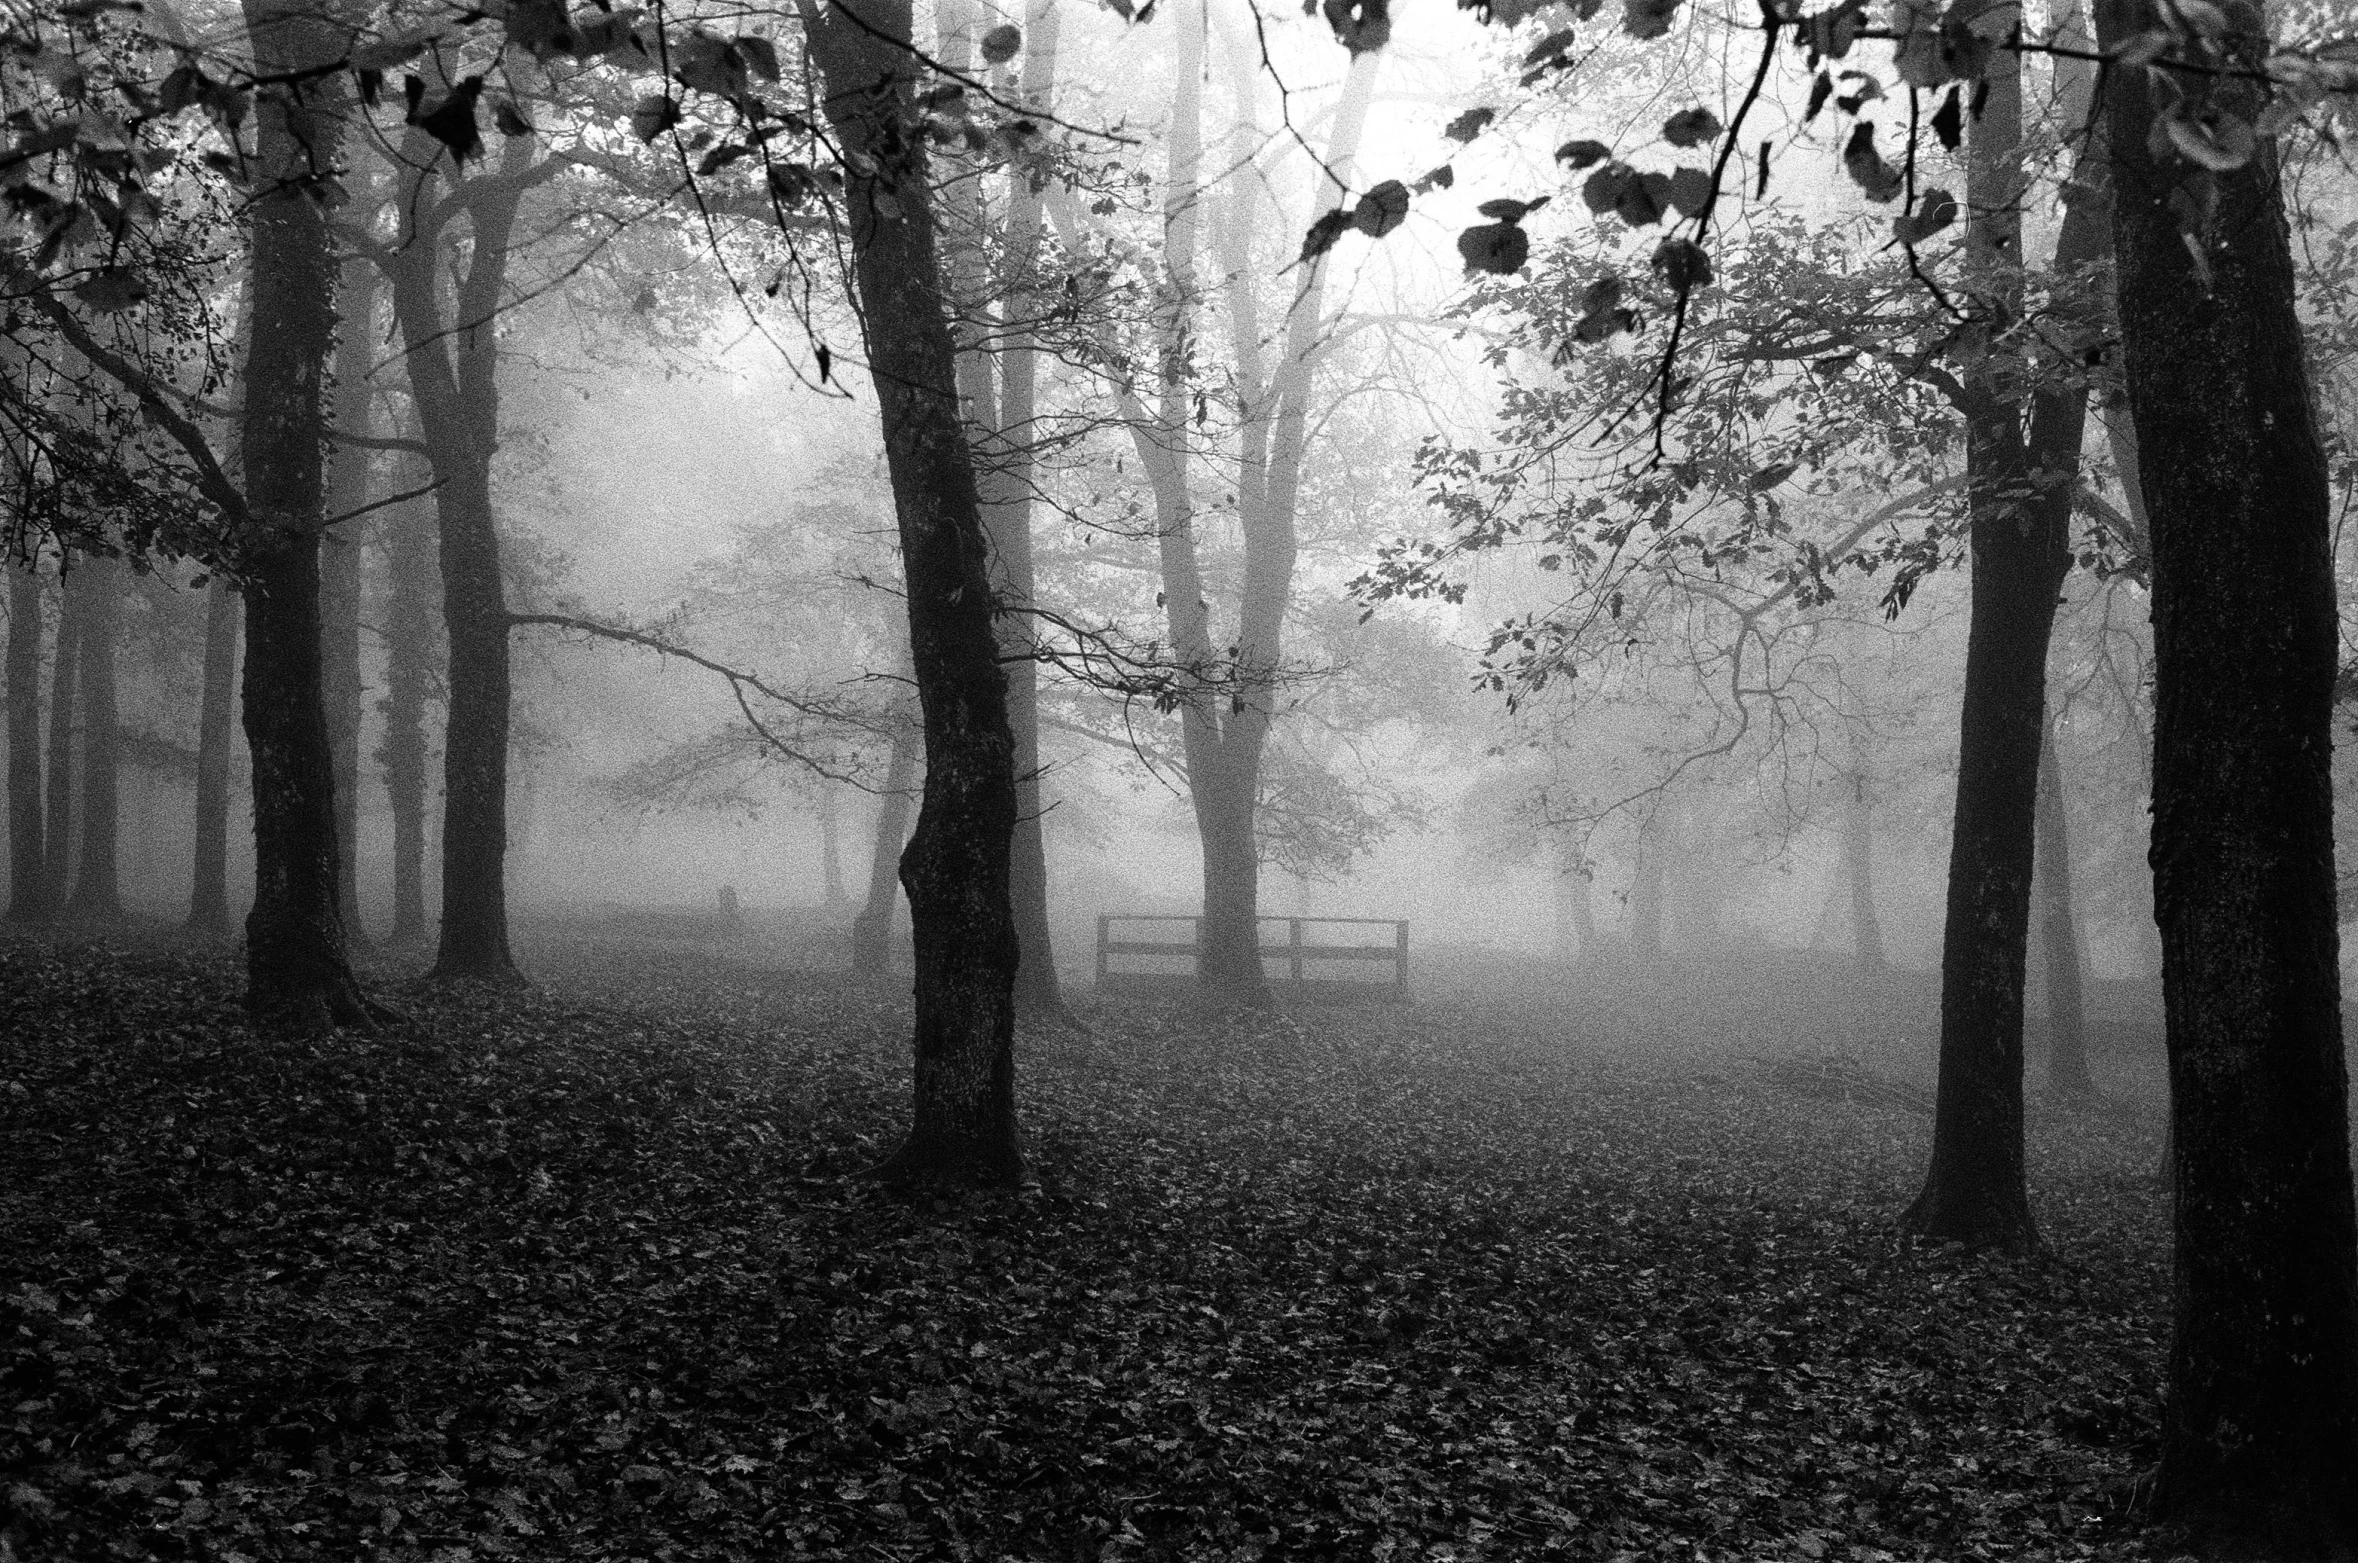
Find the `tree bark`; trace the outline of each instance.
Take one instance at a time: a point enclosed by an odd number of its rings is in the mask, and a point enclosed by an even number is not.
[[[2358,1218],[2353,1211],[2340,1014],[2330,764],[2337,643],[2329,481],[2306,364],[2276,147],[2263,138],[2247,165],[2209,177],[2216,208],[2192,236],[2182,236],[2172,199],[2195,171],[2153,151],[2155,106],[2142,71],[2128,70],[2107,91],[2120,334],[2152,546],[2156,693],[2152,862],[2162,946],[2175,1145],[2175,1289],[2156,1508],[2161,1517],[2263,1546],[2272,1556],[2345,1555],[2358,1543]],[[2261,109],[2264,45],[2251,7],[2232,6],[2227,69],[2194,78],[2214,109],[2248,125]],[[2160,24],[2148,0],[2104,0],[2098,23],[2106,51]]]
[[[431,210],[439,146],[414,128],[405,141],[399,201],[402,216],[391,288],[412,392],[434,472],[448,657],[442,848],[442,919],[434,978],[518,981],[509,943],[505,894],[509,745],[512,699],[509,636],[490,469],[498,434],[496,315],[501,303],[507,255],[528,161],[528,137],[507,138],[500,173],[471,180],[463,188],[471,240],[469,264],[458,291],[454,324],[445,325],[436,260],[440,236],[419,226],[419,217]]]
[[[819,821],[821,844],[822,906],[829,914],[839,914],[848,907],[849,901],[842,875],[838,812],[834,791],[830,788],[821,793],[819,804]]]
[[[246,376],[242,452],[251,532],[242,542],[246,636],[242,716],[252,762],[257,896],[247,918],[248,1006],[259,1018],[309,1029],[369,1018],[350,968],[338,905],[333,763],[322,704],[317,559],[323,508],[324,375],[333,342],[334,255],[326,213],[309,183],[334,165],[346,100],[343,78],[332,72],[315,76],[301,93],[256,95],[257,183],[250,210],[254,316]],[[302,0],[246,0],[244,11],[259,73],[298,78],[341,57],[344,32]]]
[[[337,444],[329,471],[326,507],[329,518],[341,518],[323,534],[321,560],[322,659],[325,706],[335,771],[340,910],[351,943],[365,944],[358,894],[357,840],[363,688],[360,661],[360,565],[367,520],[356,515],[369,501],[372,452],[354,443]],[[338,298],[339,332],[335,361],[334,424],[339,435],[366,437],[373,431],[373,389],[367,377],[374,358],[377,268],[366,260],[348,260],[341,270]],[[369,199],[362,193],[347,211],[346,221],[357,220]]]
[[[390,581],[387,611],[386,691],[379,704],[386,725],[379,753],[393,832],[393,945],[408,947],[426,939],[425,885],[428,758],[425,715],[429,693],[436,680],[435,545],[428,516],[422,505],[405,506],[385,527]],[[401,490],[420,486],[411,472],[398,481]]]
[[[1561,846],[1554,855],[1554,954],[1559,963],[1570,964],[1576,960],[1594,965],[1599,955],[1592,903],[1592,872],[1585,858],[1575,849]]]
[[[42,900],[53,916],[66,904],[72,880],[76,792],[74,788],[78,702],[78,671],[82,627],[87,611],[87,585],[69,550],[60,549],[60,601],[51,674]]]
[[[236,707],[239,616],[242,610],[238,592],[225,575],[213,574],[208,584],[206,629],[200,707],[191,906],[187,925],[192,931],[216,936],[227,933],[232,923],[226,893],[232,757],[232,733]]]
[[[116,661],[121,629],[122,563],[112,555],[88,554],[80,568],[87,597],[78,644],[82,742],[79,850],[72,892],[60,915],[67,921],[108,924],[122,919],[119,859],[120,793],[120,726]]]
[[[1870,977],[1884,975],[1888,965],[1874,890],[1872,866],[1872,805],[1863,771],[1849,777],[1851,795],[1844,809],[1842,843],[1856,958],[1861,973]]]
[[[900,857],[906,846],[922,734],[918,724],[910,721],[896,729],[872,845],[866,901],[851,930],[851,967],[856,974],[882,976],[892,968],[892,939],[901,893],[897,875]]]
[[[1645,962],[1659,962],[1664,954],[1663,930],[1668,851],[1658,805],[1655,815],[1648,818],[1637,833],[1635,866],[1631,895],[1631,928],[1629,941],[1632,957]]]
[[[908,1138],[876,1171],[884,1179],[1012,1185],[1024,1174],[1013,1095],[1013,985],[1019,956],[1009,888],[1010,841],[1018,812],[1005,680],[999,668],[985,534],[971,456],[959,416],[955,352],[944,303],[924,140],[904,130],[916,121],[910,0],[838,0],[824,15],[805,0],[806,39],[825,83],[827,114],[853,167],[845,192],[856,296],[880,412],[905,567],[913,671],[924,716],[926,768],[922,808],[899,871],[911,906],[916,961],[913,1118]]]
[[[1967,367],[1955,396],[1966,421],[1971,598],[1943,942],[1941,1043],[1932,1158],[1924,1186],[1902,1219],[1918,1235],[2020,1251],[2039,1242],[2028,1199],[2023,1150],[2023,1012],[2039,754],[2043,739],[2046,666],[2057,592],[2070,564],[2071,505],[2088,404],[2083,387],[2053,370],[2030,400],[2026,435],[2023,386],[2037,371],[2010,348]],[[1979,323],[1994,343],[2016,324],[2021,310],[2021,210],[2027,186],[2021,143],[2021,56],[1997,49],[1969,146],[1967,254],[1979,292]],[[2075,200],[2067,209],[2053,261],[2064,293],[2102,251],[2102,226],[2093,201]],[[2005,6],[1983,14],[1990,25],[2012,25],[2020,11]],[[2101,169],[2099,157],[2082,155],[2083,178]]]
[[[2070,863],[2069,835],[2060,762],[2051,728],[2040,759],[2035,885],[2039,899],[2047,983],[2049,1044],[2048,1090],[2062,1099],[2084,1099],[2095,1094],[2087,1063],[2084,1011],[2083,969]]]
[[[6,920],[18,923],[38,923],[48,918],[42,786],[40,661],[42,634],[42,593],[37,556],[29,553],[9,561],[9,624],[6,651],[9,762],[8,777],[8,814],[10,834],[10,898]]]

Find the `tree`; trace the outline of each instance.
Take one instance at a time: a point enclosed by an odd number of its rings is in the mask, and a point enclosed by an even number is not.
[[[121,634],[122,566],[112,554],[87,554],[80,568],[85,605],[78,646],[81,743],[79,847],[73,886],[60,914],[67,920],[88,923],[112,922],[122,918],[118,861],[120,767],[117,654]]]
[[[42,809],[40,664],[43,612],[37,556],[29,550],[6,563],[9,582],[9,620],[6,656],[9,761],[10,897],[6,920],[21,923],[44,921],[48,915]]]
[[[2052,723],[2040,759],[2035,879],[2048,999],[2049,1063],[2047,1089],[2059,1102],[2085,1099],[2095,1092],[2087,1063],[2082,952],[2074,901],[2070,837],[2058,744],[2059,722]]]
[[[215,574],[207,584],[207,608],[200,705],[191,907],[187,922],[192,931],[209,935],[225,934],[232,925],[227,893],[227,870],[232,762],[231,735],[237,704],[237,663],[241,609],[238,591],[226,575]]]
[[[917,960],[913,1118],[908,1138],[876,1171],[886,1179],[1011,1184],[1023,1175],[1013,1098],[1013,986],[1018,950],[1009,891],[1009,854],[1017,807],[1005,681],[999,670],[985,534],[971,453],[960,421],[955,350],[943,296],[924,140],[903,128],[917,123],[910,0],[839,0],[827,16],[803,0],[804,33],[846,161],[845,207],[863,335],[881,418],[906,575],[912,670],[924,716],[926,774],[919,821],[901,860],[900,876],[910,903]]]
[[[2336,641],[2327,471],[2307,376],[2275,137],[2265,133],[2267,35],[2256,5],[2229,4],[2218,28],[2163,13],[2146,0],[2099,0],[2098,41],[2108,55],[2152,39],[2157,63],[2106,90],[2120,342],[2152,548],[2156,675],[2153,858],[2172,1084],[2177,1270],[2156,1509],[2165,1516],[2290,1551],[2343,1554],[2358,1543],[2358,1225],[2353,1213],[2340,1009],[2329,762]],[[2204,155],[2223,135],[2243,157]]]

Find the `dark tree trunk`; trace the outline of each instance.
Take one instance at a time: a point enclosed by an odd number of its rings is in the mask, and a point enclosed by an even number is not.
[[[1889,969],[1875,896],[1872,866],[1872,805],[1864,773],[1849,777],[1851,795],[1844,809],[1842,844],[1856,959],[1861,973],[1879,977]]]
[[[368,449],[349,443],[336,445],[329,472],[326,512],[336,522],[321,537],[321,587],[323,688],[335,773],[340,908],[349,942],[365,943],[358,896],[357,842],[362,704],[360,641],[361,556],[367,520],[356,515],[369,501],[372,458]],[[339,289],[339,336],[335,362],[334,424],[338,434],[365,437],[372,432],[373,389],[367,376],[374,357],[377,268],[366,261],[348,261],[342,268]],[[357,202],[346,220],[358,220]]]
[[[194,829],[194,873],[188,927],[195,932],[217,935],[227,933],[232,923],[227,896],[227,875],[233,727],[236,718],[238,634],[241,606],[238,593],[225,576],[215,574],[208,583],[207,616],[202,681]]]
[[[2085,1098],[2094,1094],[2086,1056],[2082,964],[2070,864],[2069,835],[2059,759],[2051,731],[2040,759],[2035,884],[2040,905],[2048,1002],[2049,1055],[2048,1086],[2050,1093],[2066,1099]]]
[[[433,210],[433,172],[440,149],[430,137],[414,130],[404,144],[406,170],[400,189],[401,229],[391,288],[414,399],[434,472],[448,657],[442,848],[442,920],[434,976],[441,979],[517,980],[508,934],[506,876],[509,739],[512,698],[508,618],[490,481],[499,414],[495,322],[501,304],[508,250],[523,185],[529,137],[509,138],[501,170],[462,186],[470,227],[470,259],[456,299],[455,323],[445,326],[437,263],[439,234],[419,228],[418,217]]]
[[[68,921],[106,924],[122,919],[119,862],[120,788],[120,729],[116,669],[117,644],[120,638],[123,568],[118,558],[92,553],[80,567],[88,597],[78,645],[82,740],[80,838],[73,889],[61,915]]]
[[[72,879],[75,788],[76,721],[79,709],[77,676],[82,628],[87,611],[87,587],[71,553],[60,552],[60,602],[51,677],[47,771],[46,820],[44,830],[43,902],[53,915],[66,904]]]
[[[2039,1242],[2028,1199],[2023,1150],[2023,1011],[2039,753],[2043,741],[2046,665],[2057,592],[2070,563],[2071,501],[2086,418],[2086,394],[2077,384],[2052,385],[2032,396],[2027,436],[2020,387],[2027,365],[1991,362],[1966,368],[1957,398],[1966,421],[1971,599],[1943,943],[1941,1043],[1932,1157],[1925,1184],[1902,1223],[1922,1236],[2022,1251]],[[1981,291],[1978,307],[1994,332],[2019,316],[2023,174],[2020,57],[2001,49],[1971,133],[1967,243]],[[2101,221],[2094,201],[2072,203],[2056,243],[2055,270],[2071,280],[2102,253]],[[2082,173],[2102,165],[2083,157]]]
[[[1013,1095],[1013,984],[1019,955],[1009,892],[1009,851],[1017,811],[1012,739],[995,635],[986,543],[971,458],[960,424],[955,362],[934,239],[925,143],[905,131],[915,116],[910,0],[838,0],[826,14],[806,5],[806,33],[842,147],[875,172],[853,172],[845,194],[855,278],[895,499],[907,586],[913,671],[925,717],[926,776],[919,820],[900,867],[912,914],[916,961],[914,1111],[909,1137],[877,1171],[886,1177],[1011,1185],[1024,1172]]]
[[[1215,742],[1202,745],[1202,757],[1190,771],[1190,790],[1201,847],[1204,909],[1199,927],[1199,978],[1208,995],[1233,1002],[1265,1003],[1269,993],[1260,950],[1257,903],[1259,855],[1255,829],[1258,754],[1244,755],[1236,722]]]
[[[42,776],[40,664],[42,633],[42,595],[37,557],[30,554],[9,561],[9,622],[6,656],[9,761],[8,778],[8,814],[10,834],[10,899],[6,920],[20,923],[43,922],[52,910],[46,900]]]
[[[335,1022],[367,1023],[366,1007],[349,967],[338,903],[333,764],[322,703],[317,559],[324,500],[324,380],[334,332],[332,297],[336,269],[326,211],[305,182],[334,165],[344,105],[343,78],[331,73],[313,78],[302,93],[256,97],[257,181],[250,210],[254,313],[246,376],[242,458],[251,527],[241,546],[246,626],[242,716],[252,763],[257,895],[246,920],[250,1011],[267,1020],[314,1030]],[[246,0],[245,14],[259,72],[295,76],[340,57],[343,32],[302,0]]]
[[[2152,859],[2162,946],[2175,1139],[2176,1279],[2156,1508],[2163,1517],[2253,1541],[2271,1556],[2346,1555],[2358,1544],[2358,1221],[2353,1212],[2340,1015],[2330,761],[2337,643],[2329,481],[2305,358],[2275,145],[2264,139],[2248,165],[2213,177],[2216,210],[2191,247],[2180,234],[2172,197],[2194,170],[2153,154],[2154,106],[2140,71],[2128,70],[2108,93],[2120,333],[2152,541],[2156,698]],[[2175,79],[2207,88],[2212,107],[2248,125],[2262,107],[2262,39],[2228,39],[2236,69]],[[2107,0],[2098,13],[2108,53],[2160,23],[2147,0]]]
[[[854,922],[851,933],[851,970],[862,975],[885,975],[892,967],[892,938],[901,892],[898,880],[898,865],[907,840],[922,734],[914,721],[903,725],[895,732],[872,848],[866,902]]]
[[[436,678],[435,545],[427,512],[420,506],[406,506],[385,526],[390,580],[387,608],[386,692],[380,703],[386,726],[379,754],[392,824],[394,913],[390,942],[409,947],[426,939],[425,883],[428,761],[425,714],[429,692]],[[405,473],[398,486],[404,490],[421,486],[422,474]]]

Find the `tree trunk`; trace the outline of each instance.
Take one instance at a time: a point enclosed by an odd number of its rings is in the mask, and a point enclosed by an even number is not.
[[[824,16],[805,0],[806,39],[827,88],[827,111],[853,169],[845,193],[857,295],[894,493],[906,580],[913,671],[924,715],[926,772],[920,817],[899,870],[911,907],[916,958],[914,1111],[909,1137],[877,1171],[888,1180],[941,1179],[965,1183],[1015,1184],[1023,1173],[1013,1095],[1013,986],[1019,954],[1008,885],[1010,841],[1018,811],[1005,683],[997,659],[987,548],[971,458],[959,417],[955,354],[942,294],[924,140],[904,133],[915,113],[910,0],[837,0]]]
[[[2070,563],[2071,500],[2087,411],[2083,388],[2051,384],[2033,397],[2026,437],[2022,387],[2026,365],[1991,358],[1965,369],[1958,400],[1966,422],[1971,599],[1943,943],[1941,1043],[1932,1157],[1925,1184],[1902,1223],[1922,1236],[2022,1251],[2039,1242],[2028,1201],[2023,1149],[2023,1011],[2039,753],[2043,741],[2046,665],[2057,591]],[[1984,105],[1970,132],[1966,240],[1982,318],[1994,335],[2020,315],[2023,174],[2020,56],[1996,50]],[[2070,204],[2056,246],[2054,269],[2069,281],[2101,255],[2101,224],[2094,201]],[[2003,8],[1983,15],[1994,25],[2010,25],[2020,13]],[[2081,157],[2084,178],[2102,167],[2096,157]]]
[[[425,884],[428,759],[425,716],[429,691],[436,679],[435,546],[427,510],[417,505],[404,507],[385,527],[390,579],[387,618],[386,691],[379,705],[386,724],[378,759],[382,767],[392,825],[394,913],[390,942],[411,947],[426,939]],[[418,487],[424,474],[411,470],[397,481],[401,490]]]
[[[237,695],[238,626],[241,607],[238,592],[225,575],[214,574],[208,583],[206,631],[201,692],[194,828],[194,864],[188,928],[209,935],[226,935],[232,923],[226,894],[233,732]]]
[[[2083,1099],[2095,1093],[2086,1055],[2082,966],[2070,863],[2069,835],[2059,759],[2051,730],[2040,759],[2036,860],[2034,875],[2040,906],[2046,968],[2049,1021],[2049,1092],[2063,1099]]]
[[[872,846],[866,901],[851,931],[851,969],[857,974],[882,976],[892,968],[893,935],[901,893],[897,869],[907,841],[922,733],[917,723],[908,721],[896,729]]]
[[[1629,942],[1632,956],[1640,961],[1659,962],[1664,955],[1663,930],[1668,855],[1658,806],[1655,816],[1649,818],[1637,833],[1635,869],[1631,893],[1631,928]]]
[[[362,689],[360,659],[361,555],[367,519],[354,515],[369,502],[372,452],[355,444],[339,443],[330,464],[326,510],[335,523],[322,537],[321,586],[323,687],[336,779],[336,826],[340,880],[339,903],[349,941],[365,944],[357,887],[357,840]],[[367,377],[374,358],[377,267],[356,259],[343,265],[339,286],[339,334],[335,362],[335,427],[338,434],[365,437],[372,432],[373,389]],[[363,195],[346,212],[346,220],[358,220],[368,202]]]
[[[821,793],[819,804],[823,908],[828,913],[838,915],[850,905],[843,881],[839,835],[838,811],[834,791],[830,788]]]
[[[77,676],[83,623],[87,613],[87,584],[71,553],[60,549],[60,603],[52,664],[47,762],[47,814],[44,831],[43,903],[54,916],[66,903],[71,886],[74,841],[76,721],[79,709]]]
[[[455,325],[445,326],[436,261],[440,234],[419,228],[418,217],[431,210],[438,146],[415,128],[404,142],[400,235],[391,280],[410,383],[434,474],[448,655],[442,849],[442,924],[433,977],[518,980],[509,944],[505,890],[511,681],[508,620],[490,475],[498,428],[496,315],[501,303],[507,255],[529,155],[527,137],[508,138],[499,175],[479,177],[463,186],[471,240],[469,263],[456,300]]]
[[[1857,964],[1863,975],[1880,976],[1889,970],[1874,891],[1872,864],[1872,805],[1864,772],[1850,776],[1851,796],[1844,811],[1842,844]]]
[[[42,786],[40,659],[42,635],[42,594],[37,555],[29,553],[9,561],[9,624],[6,651],[9,762],[8,775],[8,814],[10,834],[10,897],[7,921],[35,924],[48,918]]]
[[[2140,71],[2128,70],[2108,92],[2120,333],[2152,544],[2156,696],[2152,864],[2162,945],[2175,1141],[2176,1279],[2156,1510],[2166,1518],[2257,1542],[2276,1556],[2345,1554],[2358,1543],[2358,1218],[2353,1211],[2340,1014],[2330,763],[2337,640],[2329,481],[2306,364],[2275,144],[2263,138],[2248,165],[2209,177],[2217,207],[2189,244],[2171,200],[2194,171],[2154,156],[2154,104]],[[2263,40],[2229,35],[2227,68],[2179,78],[2207,89],[2211,108],[2247,125],[2262,107]],[[2106,0],[2098,14],[2108,53],[2160,23],[2147,0]]]
[[[116,668],[124,571],[120,560],[108,555],[90,554],[81,565],[87,597],[78,648],[82,738],[80,840],[72,892],[61,913],[67,921],[107,924],[122,919],[119,864],[120,730]]]
[[[1554,856],[1554,914],[1553,941],[1555,958],[1567,965],[1577,960],[1594,964],[1599,954],[1591,898],[1591,868],[1577,850],[1562,846]]]
[[[242,455],[252,530],[242,545],[246,622],[243,717],[252,762],[257,894],[247,920],[248,1006],[258,1017],[314,1030],[335,1022],[367,1023],[366,1006],[350,970],[338,904],[333,762],[322,704],[317,558],[324,499],[322,393],[334,332],[334,257],[326,212],[310,186],[317,169],[334,167],[346,94],[342,78],[333,72],[314,76],[301,94],[257,96],[255,107],[258,164],[250,213],[254,316],[246,376]],[[340,57],[345,41],[339,28],[301,0],[246,0],[245,14],[258,72],[298,77]]]
[[[1257,792],[1257,752],[1248,758],[1230,731],[1218,742],[1204,745],[1204,758],[1190,770],[1190,793],[1200,841],[1203,872],[1203,905],[1199,933],[1199,978],[1208,995],[1231,1001],[1260,1002],[1268,995],[1260,950],[1257,907],[1259,858],[1255,827]]]

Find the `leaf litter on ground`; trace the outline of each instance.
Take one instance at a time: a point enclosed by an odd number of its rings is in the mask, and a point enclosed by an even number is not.
[[[1734,1036],[1687,984],[1640,1002],[1631,982],[1488,973],[1399,1009],[1083,1008],[1089,1030],[1026,1032],[1018,1072],[1036,1186],[1010,1194],[896,1195],[855,1175],[891,1146],[906,1104],[907,995],[738,943],[546,929],[528,991],[392,984],[406,1026],[302,1041],[248,1028],[222,953],[131,943],[0,940],[0,1559],[483,1559],[2158,1558],[2126,1500],[2153,1453],[2167,1254],[2150,1113],[2053,1114],[2034,1120],[2033,1193],[2050,1251],[2016,1260],[1909,1242],[1890,1219],[1920,1175],[1927,1124],[1902,1101],[1801,1094],[1752,1061],[1774,1049],[1915,1070],[1876,998],[1813,989]]]

